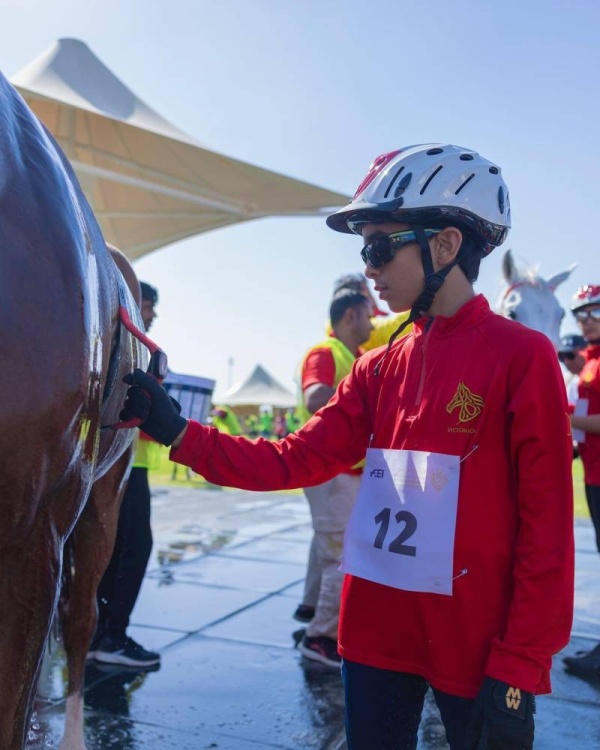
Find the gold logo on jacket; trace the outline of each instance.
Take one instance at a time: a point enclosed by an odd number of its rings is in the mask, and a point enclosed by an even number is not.
[[[461,381],[458,385],[456,392],[446,409],[450,415],[454,410],[459,409],[458,422],[462,423],[470,421],[479,415],[484,405],[484,401],[481,397],[474,393]]]

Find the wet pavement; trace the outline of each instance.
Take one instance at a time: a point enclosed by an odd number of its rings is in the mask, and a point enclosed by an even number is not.
[[[205,750],[313,749],[342,750],[346,747],[343,728],[343,697],[339,672],[301,658],[291,635],[299,626],[290,616],[300,601],[311,530],[307,505],[302,495],[181,487],[153,489],[153,523],[155,542],[152,558],[134,614],[130,634],[147,648],[160,651],[163,660],[159,670],[144,672],[90,662],[86,670],[85,713],[87,750]],[[576,615],[571,643],[553,662],[553,695],[538,699],[536,746],[539,750],[590,749],[600,747],[600,681],[591,684],[564,672],[560,656],[593,646],[600,638],[600,556],[596,553],[590,522],[576,522],[577,567]],[[45,662],[27,750],[57,749],[64,723],[64,656],[56,643]],[[428,695],[418,750],[441,750],[447,747],[435,705]]]

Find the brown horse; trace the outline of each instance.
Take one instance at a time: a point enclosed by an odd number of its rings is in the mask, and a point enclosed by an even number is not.
[[[73,750],[84,748],[82,692],[85,656],[96,624],[95,592],[114,543],[118,503],[128,465],[133,430],[100,429],[116,422],[126,389],[121,376],[146,363],[146,351],[119,323],[119,304],[123,304],[140,328],[142,324],[137,307],[106,247],[103,237],[71,168],[60,149],[12,87],[0,74],[0,347],[4,369],[0,377],[0,663],[0,749],[23,749],[44,644],[58,599],[61,576],[72,577],[62,607],[64,640],[69,670],[66,731],[61,747]],[[63,548],[70,535],[72,555],[63,570]]]

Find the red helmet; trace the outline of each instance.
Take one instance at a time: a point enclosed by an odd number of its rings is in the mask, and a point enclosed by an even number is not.
[[[578,310],[591,305],[600,305],[600,285],[588,284],[578,289],[572,300],[571,309],[572,313]]]

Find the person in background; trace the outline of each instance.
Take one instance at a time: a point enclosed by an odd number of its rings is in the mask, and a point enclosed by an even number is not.
[[[569,409],[569,414],[578,413],[582,405],[579,399],[578,391],[579,385],[579,375],[585,363],[585,359],[582,352],[587,346],[586,340],[580,334],[567,334],[561,337],[558,352],[558,359],[564,366],[568,373],[565,379]],[[584,433],[578,429],[572,428],[573,448],[573,460],[579,458],[578,442],[584,439]]]
[[[558,360],[563,364],[569,375],[565,380],[567,389],[567,399],[569,404],[574,406],[578,399],[579,375],[585,364],[585,358],[582,353],[587,346],[587,342],[585,338],[578,334],[569,333],[561,337],[558,353]]]
[[[272,411],[267,407],[261,407],[260,410],[258,420],[259,433],[262,438],[270,439],[273,435],[273,429],[274,419]]]
[[[579,374],[578,391],[579,413],[575,410],[571,417],[571,424],[574,432],[579,431],[578,451],[584,470],[585,494],[595,533],[597,548],[600,553],[600,285],[590,284],[579,289],[573,298],[571,310],[588,345],[582,352],[585,362]],[[564,663],[569,671],[581,677],[600,678],[600,642],[591,651],[564,658]]]
[[[342,289],[350,289],[361,293],[369,301],[372,330],[368,340],[362,346],[363,351],[369,351],[387,344],[390,338],[399,327],[403,325],[407,318],[407,313],[389,315],[379,307],[368,286],[366,278],[363,274],[357,273],[340,276],[334,283],[333,295]],[[408,334],[411,328],[410,324],[403,328],[404,335]]]
[[[222,432],[233,435],[240,435],[244,433],[238,418],[231,408],[225,406],[214,406],[210,412],[211,424]]]
[[[245,426],[246,434],[251,437],[254,438],[259,436],[259,422],[258,415],[254,414],[249,414],[245,421]]]
[[[277,439],[281,439],[287,436],[288,432],[286,419],[283,413],[279,412],[275,417],[274,426],[275,435]]]
[[[311,486],[325,482],[367,456],[360,489],[346,532],[342,560],[344,574],[338,644],[342,660],[348,750],[416,750],[425,695],[431,687],[451,750],[529,750],[533,747],[535,695],[549,693],[552,657],[569,642],[573,614],[574,568],[572,455],[565,387],[554,347],[547,336],[495,314],[474,287],[482,259],[504,242],[512,222],[509,192],[499,167],[470,149],[446,144],[424,144],[396,150],[376,158],[350,203],[326,219],[331,229],[363,238],[361,255],[375,290],[394,312],[409,311],[412,332],[358,358],[334,395],[299,431],[278,442],[232,437],[180,416],[163,387],[140,369],[125,377],[130,386],[121,418],[141,418],[145,430],[171,448],[171,458],[220,483],[261,491]]]
[[[301,421],[296,413],[296,409],[288,409],[285,414],[286,425],[287,433],[289,434],[295,432],[301,425]]]
[[[160,663],[160,654],[146,649],[127,634],[130,618],[140,591],[153,544],[151,525],[151,501],[148,472],[157,463],[160,452],[160,445],[148,435],[138,432],[132,468],[126,487],[120,510],[114,550],[97,592],[98,622],[96,631],[88,656],[104,663],[143,667],[151,667]],[[149,331],[157,315],[155,308],[158,302],[158,293],[156,288],[145,282],[140,282],[142,300],[140,310],[145,330]]]
[[[343,575],[338,569],[346,525],[354,504],[360,483],[361,467],[355,466],[321,484],[304,488],[312,516],[313,534],[309,555],[303,600],[293,615],[297,620],[309,623],[299,649],[305,657],[338,668],[341,660],[337,650],[337,643],[340,597]],[[362,293],[350,289],[340,289],[330,303],[330,322],[333,333],[326,340],[311,348],[304,358],[301,369],[301,402],[297,410],[299,417],[304,423],[330,400],[339,384],[349,373],[356,357],[362,353],[360,346],[368,339],[372,329],[369,302]]]

